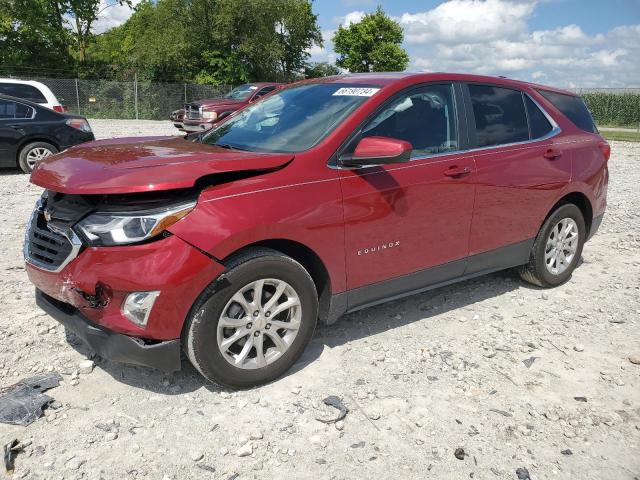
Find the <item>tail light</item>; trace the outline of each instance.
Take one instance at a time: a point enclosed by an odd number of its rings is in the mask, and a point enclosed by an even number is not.
[[[611,152],[611,148],[609,144],[605,141],[598,142],[598,146],[602,153],[606,161],[608,161],[610,157]]]
[[[66,121],[66,124],[72,127],[85,132],[89,133],[92,131],[87,119],[74,118]]]
[[[62,113],[66,110],[65,109],[62,105],[54,105],[53,108],[53,110],[57,112]]]

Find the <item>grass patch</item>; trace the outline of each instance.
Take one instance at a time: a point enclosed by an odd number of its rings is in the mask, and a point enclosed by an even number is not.
[[[600,132],[600,133],[605,139],[613,141],[621,141],[636,142],[640,142],[640,132],[636,131],[609,131],[605,130]]]

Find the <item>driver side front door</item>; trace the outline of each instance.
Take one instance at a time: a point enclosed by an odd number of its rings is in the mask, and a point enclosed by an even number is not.
[[[463,107],[454,94],[459,90],[449,83],[414,88],[393,98],[363,127],[350,146],[365,136],[390,137],[410,142],[413,148],[410,162],[341,170],[341,181],[344,201],[347,284],[349,292],[348,309],[372,304],[461,276],[465,270],[475,190],[474,183],[475,163],[472,155],[459,152],[465,147],[457,112]]]

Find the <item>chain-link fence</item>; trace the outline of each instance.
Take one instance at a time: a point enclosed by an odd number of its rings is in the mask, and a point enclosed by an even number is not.
[[[232,87],[225,85],[216,86],[210,85],[165,83],[135,80],[129,82],[110,80],[87,80],[68,78],[49,78],[30,76],[22,76],[13,78],[38,81],[49,87],[60,102],[68,108],[69,112],[77,113],[89,118],[167,120],[171,112],[194,100],[218,97],[230,91]]]

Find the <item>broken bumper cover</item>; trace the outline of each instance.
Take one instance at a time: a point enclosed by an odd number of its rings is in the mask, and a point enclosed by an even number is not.
[[[92,324],[74,307],[51,297],[36,288],[36,303],[40,308],[75,334],[94,351],[103,358],[111,361],[150,367],[167,372],[177,371],[181,369],[180,350],[180,339],[148,343],[140,339],[111,331]]]

